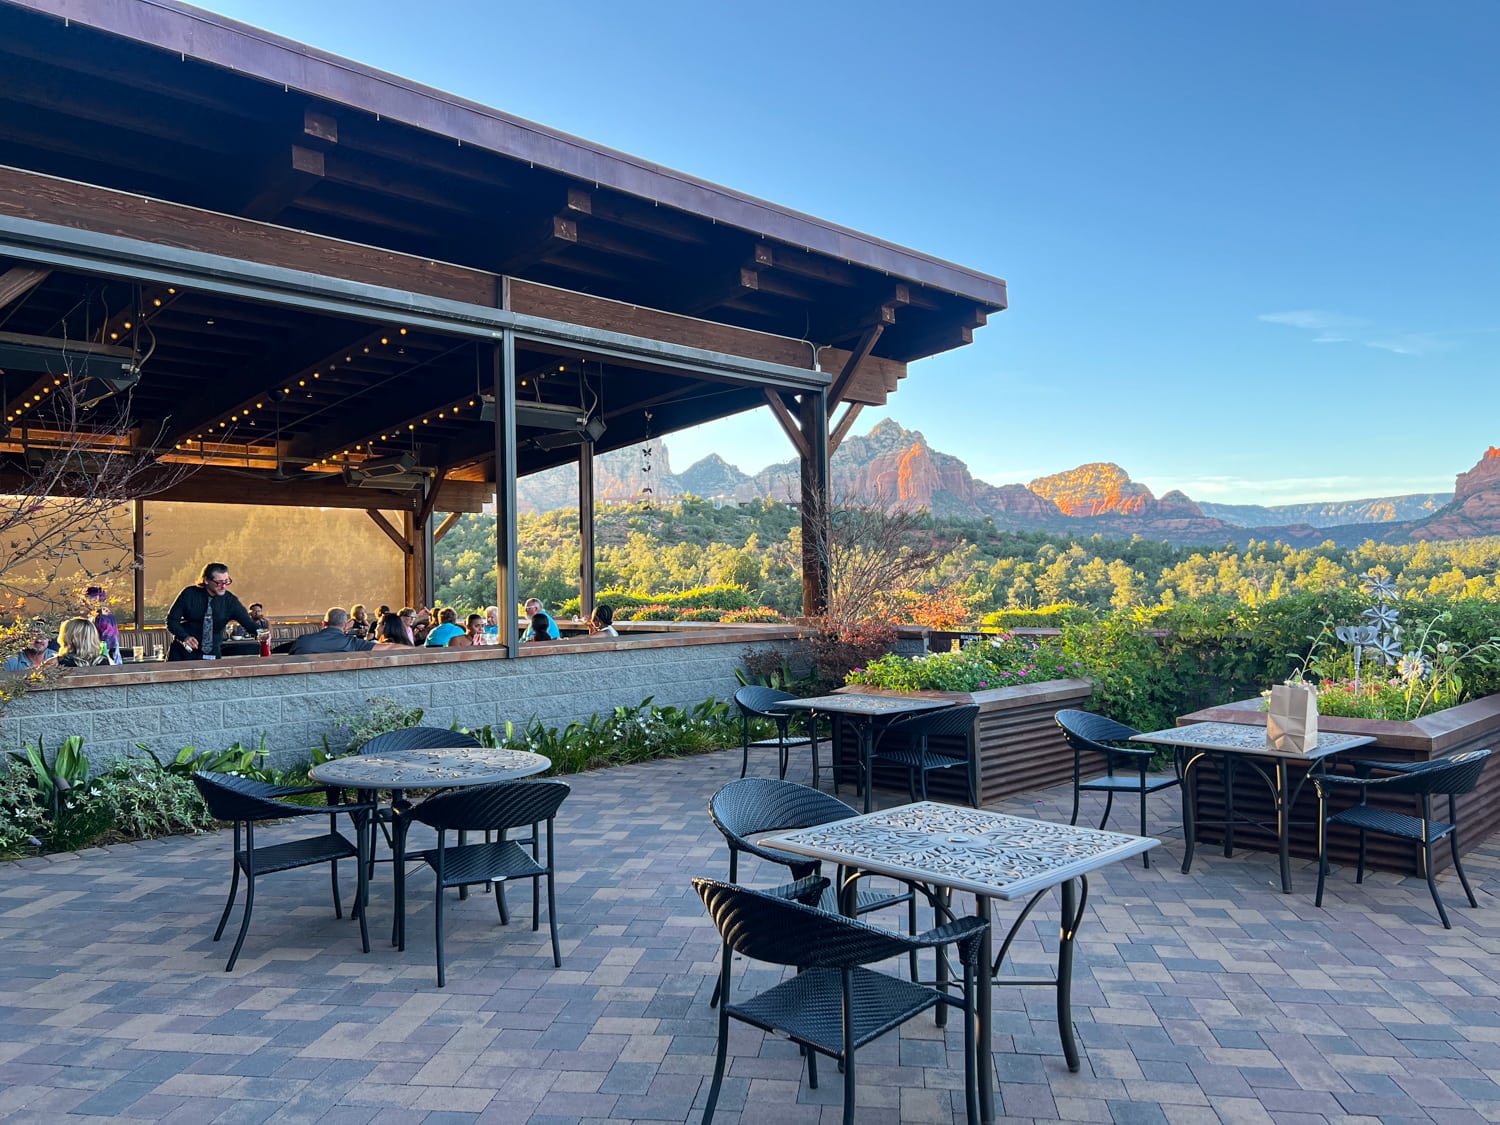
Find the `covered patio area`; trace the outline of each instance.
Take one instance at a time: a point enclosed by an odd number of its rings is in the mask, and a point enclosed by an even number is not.
[[[330,916],[325,872],[309,868],[267,881],[239,966],[225,975],[223,947],[210,940],[229,876],[227,832],[0,864],[0,1116],[8,1120],[424,1122],[698,1121],[712,1068],[716,1020],[709,1007],[719,940],[688,880],[726,872],[725,846],[706,815],[709,795],[739,772],[739,750],[578,775],[559,819],[559,908],[563,966],[553,969],[545,927],[532,934],[526,894],[513,894],[512,926],[500,928],[484,895],[448,911],[448,987],[435,988],[429,886],[413,867],[413,911],[404,955],[383,942],[392,910],[388,869],[378,872],[372,905],[372,953],[360,954],[356,926]],[[1326,910],[1312,907],[1310,864],[1297,870],[1298,894],[1279,894],[1274,857],[1200,855],[1191,875],[1180,875],[1181,829],[1165,806],[1151,825],[1164,842],[1151,869],[1120,862],[1096,876],[1081,930],[1073,1003],[1083,1070],[1070,1075],[1060,1054],[1049,991],[996,989],[997,1112],[1007,1120],[1174,1122],[1492,1121],[1500,1118],[1499,918],[1493,902],[1500,846],[1488,844],[1467,863],[1482,909],[1454,908],[1452,932],[1438,926],[1423,880],[1335,871]],[[861,1051],[860,1122],[963,1120],[961,1036],[922,1017]],[[819,1091],[808,1091],[794,1046],[735,1025],[719,1121],[837,1121],[841,1091],[829,1067]],[[1023,972],[1046,971],[1056,942],[1056,900],[1043,900],[1012,955]],[[992,808],[1066,823],[1070,787],[1027,794]],[[807,761],[794,758],[793,779],[809,782]],[[1003,927],[1016,906],[996,911]]]

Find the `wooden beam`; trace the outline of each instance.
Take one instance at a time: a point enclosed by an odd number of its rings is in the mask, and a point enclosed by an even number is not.
[[[458,522],[463,513],[455,512],[449,512],[434,530],[433,536],[435,544],[441,540]]]
[[[442,474],[438,474],[432,481],[417,516],[416,524],[425,526],[435,509],[444,480]]]
[[[765,387],[764,395],[775,417],[802,459],[806,459],[808,455],[808,444],[798,424],[778,392]]]
[[[885,324],[877,322],[865,330],[859,342],[846,360],[840,373],[831,386],[829,393],[830,407],[841,401],[861,363],[869,356],[870,352],[883,333]]]
[[[261,263],[475,304],[495,306],[499,279],[494,274],[155,200],[9,168],[0,168],[0,216],[13,216]]]
[[[843,415],[830,434],[829,447],[830,456],[835,452],[864,408],[862,403],[849,403],[846,407]]]
[[[0,309],[4,308],[28,293],[48,277],[51,271],[47,269],[27,266],[16,266],[6,271],[0,278]]]
[[[323,180],[325,173],[325,158],[323,152],[293,144],[289,154],[278,158],[280,163],[266,171],[255,185],[256,189],[249,199],[232,210],[247,219],[272,220]]]
[[[530,232],[521,236],[502,260],[494,264],[496,273],[507,274],[521,272],[556,252],[561,248],[578,242],[578,225],[576,219],[563,213],[546,216],[534,224]]]
[[[381,511],[375,510],[368,510],[367,515],[396,545],[405,554],[409,556],[412,552],[412,548],[400,531],[387,520]]]

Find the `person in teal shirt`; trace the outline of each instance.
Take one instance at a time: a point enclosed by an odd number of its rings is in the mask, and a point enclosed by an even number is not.
[[[528,619],[534,623],[538,616],[545,618],[547,626],[546,633],[546,639],[558,640],[561,635],[555,620],[550,615],[546,613],[538,599],[532,598],[525,603],[525,611]],[[538,639],[534,624],[527,627],[521,638],[522,642]]]
[[[457,613],[454,609],[446,607],[441,610],[439,617],[440,624],[429,631],[425,640],[425,647],[446,647],[450,638],[464,634],[466,629],[456,624]]]

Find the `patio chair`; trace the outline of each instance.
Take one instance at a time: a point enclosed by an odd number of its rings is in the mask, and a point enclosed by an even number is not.
[[[858,811],[836,797],[797,783],[764,778],[744,778],[726,783],[711,797],[709,809],[712,821],[725,838],[729,851],[728,877],[731,884],[739,882],[739,859],[741,852],[789,869],[793,881],[766,892],[783,898],[800,899],[806,890],[806,880],[821,875],[820,861],[770,849],[750,840],[751,836],[817,826],[857,816]],[[917,920],[916,895],[908,884],[904,890],[856,890],[854,913],[858,916],[906,902],[909,932],[916,933]],[[838,890],[826,884],[816,905],[829,913],[839,913]],[[910,964],[912,979],[918,975],[914,952]],[[717,989],[711,1000],[711,1007],[720,1000]],[[843,883],[845,873],[840,870],[838,882]]]
[[[1491,751],[1477,750],[1452,757],[1404,765],[1375,762],[1356,763],[1364,773],[1373,768],[1396,771],[1392,777],[1352,777],[1330,774],[1314,777],[1319,797],[1320,841],[1318,886],[1314,905],[1322,907],[1327,865],[1328,826],[1347,825],[1359,830],[1359,848],[1356,883],[1363,883],[1368,832],[1413,841],[1420,846],[1420,865],[1444,929],[1452,928],[1436,884],[1433,849],[1443,839],[1448,838],[1454,867],[1471,908],[1479,905],[1462,868],[1458,838],[1456,796],[1474,791]],[[1372,806],[1367,801],[1371,794],[1410,794],[1419,798],[1419,817]],[[1358,803],[1333,815],[1327,815],[1328,797],[1339,788],[1358,792]],[[1432,796],[1448,795],[1447,822],[1433,819]]]
[[[927,773],[940,769],[961,769],[965,773],[970,806],[976,808],[980,805],[974,760],[974,725],[980,708],[976,703],[903,716],[887,724],[871,757],[907,768],[910,797],[914,801],[927,799]],[[932,749],[929,742],[930,738],[959,736],[963,742],[963,754],[955,754],[945,748]],[[905,739],[905,746],[892,746],[891,742]]]
[[[767,893],[699,877],[692,882],[723,938],[719,991],[729,998],[734,955],[799,969],[798,973],[760,994],[719,1006],[716,1065],[703,1116],[704,1125],[711,1123],[726,1070],[730,1018],[790,1039],[804,1049],[809,1087],[817,1089],[816,1055],[825,1054],[843,1066],[844,1125],[854,1122],[857,1081],[855,1058],[857,1049],[936,1005],[955,1006],[963,1012],[965,1089],[968,1122],[974,1125],[980,1120],[976,1037],[977,1003],[978,980],[981,938],[989,923],[971,915],[915,936],[896,934]],[[955,945],[963,970],[962,997],[866,968],[870,964],[926,949],[941,951]]]
[[[784,780],[788,769],[790,749],[805,745],[811,746],[814,789],[820,786],[820,769],[818,760],[815,718],[807,715],[808,736],[795,737],[790,734],[791,713],[774,708],[776,701],[797,698],[791,693],[763,686],[745,686],[737,690],[734,697],[742,722],[742,779],[747,776],[749,752],[753,749],[776,748],[778,752],[779,778]],[[750,722],[752,718],[768,719],[776,725],[777,737],[751,741]],[[837,774],[835,773],[835,791],[837,791]]]
[[[1139,731],[1100,715],[1072,709],[1056,712],[1055,719],[1073,750],[1073,804],[1070,825],[1076,825],[1079,819],[1081,794],[1085,791],[1106,793],[1106,803],[1098,828],[1102,831],[1108,826],[1115,793],[1136,794],[1139,800],[1139,835],[1147,836],[1147,797],[1152,793],[1180,786],[1181,779],[1179,774],[1151,774],[1149,770],[1155,751],[1152,747],[1128,742]],[[1084,752],[1104,755],[1106,775],[1091,779],[1082,779]],[[1143,866],[1150,868],[1150,852],[1142,853]]]
[[[520,780],[436,794],[416,806],[403,802],[397,806],[397,842],[402,847],[411,821],[423,823],[437,830],[437,847],[413,854],[435,870],[435,937],[438,986],[445,987],[444,930],[444,890],[492,882],[502,925],[509,923],[503,904],[503,885],[510,879],[532,880],[533,932],[540,928],[540,881],[546,880],[548,914],[554,966],[561,967],[555,903],[554,874],[555,867],[554,824],[557,810],[570,792],[570,786],[561,780]],[[546,824],[545,857],[530,855],[519,842],[506,839],[507,829],[530,828],[544,820]],[[405,949],[405,865],[397,864],[397,899],[398,949]],[[448,844],[448,831],[495,831],[499,836],[496,842]]]
[[[263,875],[324,863],[329,863],[336,919],[342,917],[337,861],[347,858],[356,860],[357,890],[353,911],[359,918],[363,949],[368,954],[366,832],[371,804],[331,804],[325,807],[295,805],[279,799],[287,796],[325,791],[322,786],[294,787],[273,785],[229,774],[198,772],[192,778],[212,817],[233,824],[232,878],[228,898],[212,940],[220,941],[236,897],[240,875],[243,870],[248,886],[240,928],[225,971],[232,972],[247,932],[254,903],[256,879]],[[327,814],[330,828],[326,834],[256,847],[255,823]],[[352,843],[337,830],[337,816],[349,815],[354,822],[356,842]]]

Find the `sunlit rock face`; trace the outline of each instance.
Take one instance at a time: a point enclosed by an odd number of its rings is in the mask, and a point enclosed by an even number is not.
[[[1456,476],[1454,500],[1412,531],[1413,538],[1443,540],[1500,535],[1500,447],[1491,446],[1473,468]]]

